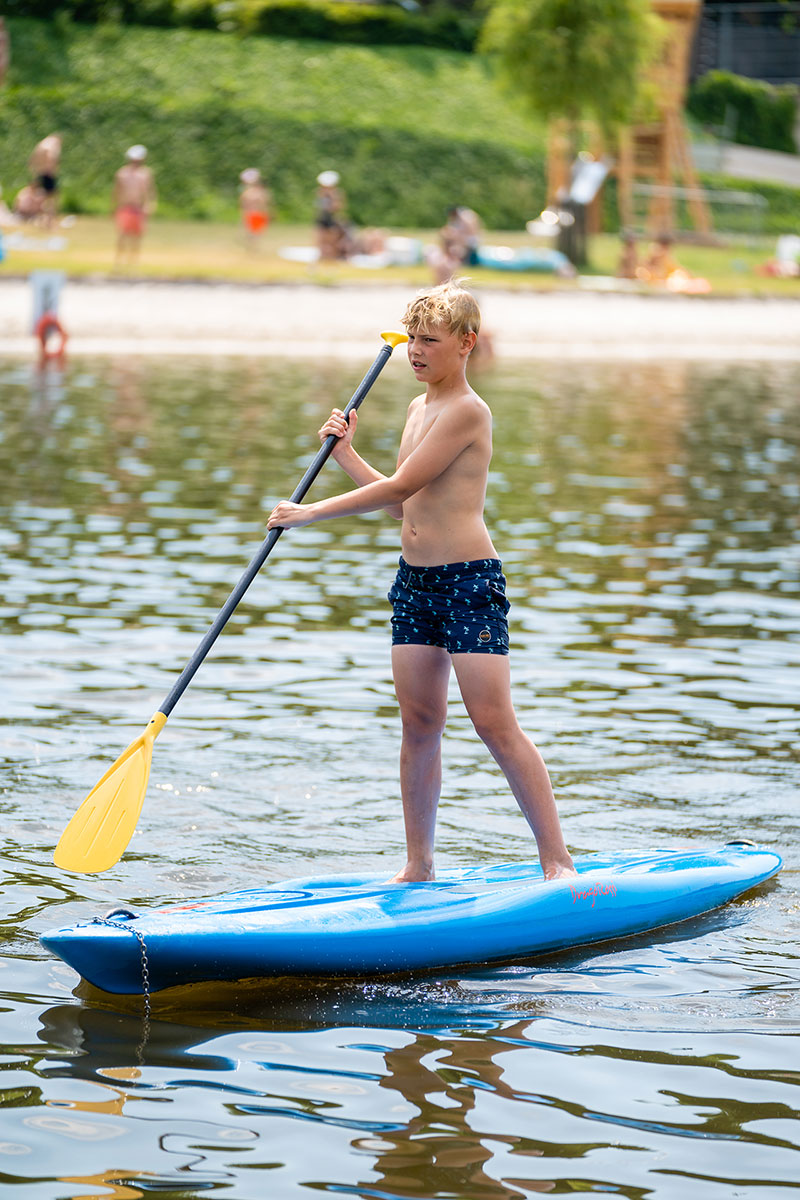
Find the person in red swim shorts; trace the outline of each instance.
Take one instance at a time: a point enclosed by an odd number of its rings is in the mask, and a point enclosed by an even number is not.
[[[115,259],[115,269],[122,266],[126,260],[130,266],[137,260],[148,217],[156,208],[156,191],[152,170],[146,165],[147,149],[142,145],[133,145],[126,152],[126,164],[116,172],[112,194],[112,204],[114,211],[117,236]]]
[[[256,247],[260,236],[267,229],[270,219],[271,196],[269,190],[262,182],[259,170],[255,168],[247,168],[239,174],[242,187],[239,201],[246,242],[251,249]]]

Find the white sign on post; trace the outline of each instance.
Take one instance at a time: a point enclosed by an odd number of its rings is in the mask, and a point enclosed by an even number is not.
[[[46,313],[57,317],[61,290],[66,278],[65,272],[50,270],[37,270],[30,273],[30,278],[33,289],[33,307],[32,330],[35,334],[39,322]]]

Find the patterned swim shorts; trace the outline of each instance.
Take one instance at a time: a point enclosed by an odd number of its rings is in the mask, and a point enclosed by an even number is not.
[[[388,597],[393,606],[393,645],[416,644],[440,646],[450,653],[487,653],[507,655],[509,651],[507,615],[510,606],[505,594],[505,580],[500,559],[485,559],[428,567],[409,566],[401,556],[396,578]]]

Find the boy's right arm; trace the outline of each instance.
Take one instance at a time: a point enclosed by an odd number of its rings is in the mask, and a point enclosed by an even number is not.
[[[334,409],[329,417],[318,432],[322,443],[331,433],[338,439],[332,450],[332,456],[337,463],[350,477],[358,487],[387,478],[357,454],[351,443],[358,423],[358,414],[354,409],[349,415],[349,424],[341,409]],[[403,518],[402,504],[387,506],[384,510],[387,514],[398,520]]]

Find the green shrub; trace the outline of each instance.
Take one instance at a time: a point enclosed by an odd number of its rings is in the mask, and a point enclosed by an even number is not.
[[[373,45],[390,44],[419,44],[469,51],[474,48],[480,21],[477,16],[448,6],[435,6],[426,11],[408,11],[398,5],[356,2],[352,0],[0,0],[0,14],[48,19],[67,17],[82,23],[108,22],[161,27],[188,27],[244,33]]]
[[[757,80],[741,77],[725,71],[712,71],[698,80],[690,89],[687,106],[688,112],[705,126],[723,127],[730,109],[735,113],[734,141],[742,144],[791,153],[797,152],[794,137],[794,130],[797,117],[798,88],[791,84],[776,86]]]

